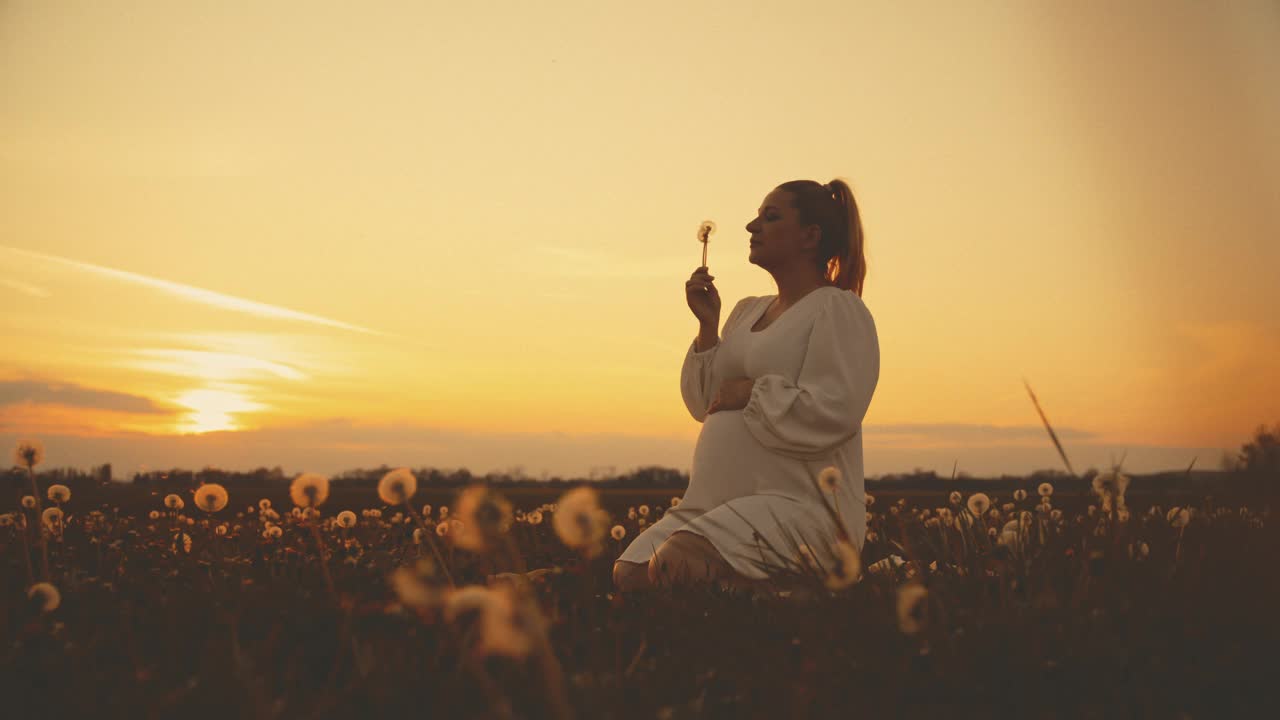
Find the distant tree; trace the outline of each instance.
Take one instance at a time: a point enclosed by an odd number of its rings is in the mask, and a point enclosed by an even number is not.
[[[1271,494],[1280,491],[1280,422],[1274,430],[1270,430],[1263,424],[1256,429],[1253,440],[1242,445],[1237,461],[1237,470],[1244,475],[1247,486]]]

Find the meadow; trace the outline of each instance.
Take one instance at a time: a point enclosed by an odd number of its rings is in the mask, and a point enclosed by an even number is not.
[[[1129,479],[1118,470],[1097,474],[1087,492],[1061,493],[1050,483],[1029,483],[1010,492],[869,493],[866,543],[838,567],[823,567],[805,543],[782,549],[775,588],[751,593],[713,584],[616,593],[611,580],[612,562],[634,536],[680,503],[669,491],[600,491],[584,486],[506,494],[483,483],[443,495],[401,468],[360,494],[309,474],[258,493],[208,484],[177,493],[123,486],[104,496],[37,482],[35,449],[24,456],[30,487],[0,519],[0,697],[11,717],[252,718],[477,717],[495,718],[874,717],[1253,717],[1273,703],[1271,656],[1277,649],[1277,534],[1266,504],[1129,492]],[[839,477],[815,478],[814,493]]]

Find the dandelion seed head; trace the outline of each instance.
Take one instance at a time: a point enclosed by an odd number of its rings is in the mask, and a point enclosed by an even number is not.
[[[449,527],[448,523],[442,521],[436,525],[435,530],[436,534],[440,537],[446,537],[449,531]]]
[[[972,494],[968,499],[967,506],[970,512],[975,516],[980,516],[987,512],[991,505],[989,497],[983,493],[980,492]]]
[[[59,503],[65,503],[69,501],[71,497],[71,491],[66,485],[58,484],[53,484],[48,487],[47,492],[47,496],[51,501]]]
[[[621,525],[614,525],[610,532],[612,538],[617,541],[621,541],[626,535],[626,529]]]
[[[837,466],[827,466],[820,471],[817,480],[819,486],[824,492],[832,493],[836,492],[842,479],[842,474]]]
[[[1053,485],[1047,482],[1043,482],[1038,486],[1037,491],[1040,496],[1046,498],[1052,495],[1054,490]]]
[[[228,503],[228,492],[222,485],[215,483],[207,483],[196,489],[195,496],[196,506],[208,513],[218,512],[225,508]]]
[[[185,505],[185,504],[182,498],[175,494],[171,493],[166,495],[163,501],[165,507],[175,510],[181,510]]]
[[[321,474],[306,472],[298,475],[290,485],[290,498],[297,508],[317,508],[325,502],[329,496],[330,486],[329,478]]]
[[[61,597],[60,593],[56,587],[50,583],[44,582],[39,582],[28,588],[27,595],[29,599],[35,601],[41,612],[51,612],[59,607],[61,602]]]
[[[54,529],[62,525],[64,515],[63,511],[59,508],[55,506],[44,509],[42,516],[42,521],[47,528]]]
[[[228,531],[228,526],[225,524],[220,524],[215,527],[215,533],[220,536],[225,536]]]
[[[33,439],[25,439],[18,442],[15,448],[13,456],[14,464],[20,466],[30,469],[41,463],[44,457],[44,449],[42,443]]]
[[[864,500],[865,506],[869,507],[873,505],[875,501],[875,497],[870,494],[865,494]]]
[[[526,516],[529,523],[533,525],[539,525],[543,520],[543,516],[542,512],[538,510],[535,510]]]
[[[267,529],[268,534],[272,538],[278,538],[282,536],[283,532],[280,526],[274,525]]]
[[[380,480],[377,490],[379,498],[387,505],[397,505],[407,502],[417,491],[417,479],[408,468],[397,468],[386,473]]]
[[[260,510],[265,511],[271,508],[272,504],[270,500],[266,498],[263,498],[258,501],[258,507]]]
[[[552,523],[556,534],[567,547],[584,550],[591,554],[596,550],[606,531],[607,515],[598,505],[598,494],[592,487],[581,486],[565,492],[558,500],[559,509],[552,514]],[[640,512],[642,517],[648,514],[648,507],[641,505]]]
[[[682,501],[682,498],[677,496],[673,496],[670,501],[670,507],[675,508],[679,506]]]
[[[856,546],[846,540],[838,540],[836,544],[836,556],[832,568],[825,581],[826,588],[837,590],[851,585],[859,580],[862,576],[862,566],[860,554]]]
[[[354,512],[349,510],[345,510],[338,513],[336,517],[336,521],[340,528],[351,528],[355,526],[357,522],[357,518]]]
[[[897,587],[897,612],[900,630],[906,635],[914,635],[924,630],[928,621],[927,608],[928,591],[920,582],[909,582]]]
[[[1023,489],[1019,488],[1014,491],[1013,496],[1014,500],[1019,502],[1025,500],[1027,497],[1027,492]]]
[[[638,513],[641,517],[645,517],[647,518],[650,513],[650,506],[643,504],[638,507]]]
[[[1190,514],[1187,509],[1182,508],[1178,506],[1172,506],[1166,515],[1167,520],[1170,526],[1178,529],[1186,527],[1189,523],[1190,518]]]
[[[962,501],[962,494],[958,491],[952,491],[949,495],[949,502],[953,505],[959,506]]]
[[[457,546],[465,549],[479,552],[494,544],[509,530],[513,522],[512,504],[494,490],[482,485],[472,485],[463,490],[458,497],[456,514],[464,527],[455,539]]]
[[[699,226],[697,233],[697,238],[699,242],[705,244],[709,242],[710,235],[716,231],[716,224],[710,220],[704,220]]]
[[[23,508],[28,509],[34,509],[36,506],[36,498],[31,495],[24,495],[21,500],[21,504]]]

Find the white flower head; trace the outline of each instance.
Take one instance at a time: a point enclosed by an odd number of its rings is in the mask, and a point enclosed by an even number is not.
[[[66,485],[58,484],[53,484],[48,487],[47,491],[47,495],[51,501],[58,503],[65,503],[69,501],[71,497],[71,491]]]
[[[1027,496],[1027,492],[1023,489],[1019,488],[1014,491],[1013,496],[1014,500],[1019,502],[1025,500]]]
[[[28,509],[34,509],[36,506],[36,498],[31,495],[24,495],[21,500],[21,504],[23,508]]]
[[[163,500],[165,507],[175,510],[181,510],[185,505],[185,504],[182,498],[176,494],[170,493]]]
[[[617,541],[621,541],[626,535],[626,529],[621,525],[614,525],[610,532],[612,538]]]
[[[396,505],[404,503],[413,497],[417,489],[417,479],[408,468],[398,468],[385,474],[379,482],[377,490],[380,499],[387,505]]]
[[[962,494],[958,491],[952,491],[949,495],[949,501],[952,505],[959,506],[962,501]]]
[[[1038,487],[1037,491],[1040,496],[1044,498],[1050,497],[1053,493],[1054,489],[1052,485],[1047,482],[1043,482]]]
[[[336,517],[336,521],[340,528],[351,528],[355,526],[357,522],[357,518],[354,512],[349,510],[345,510],[338,513]]]
[[[326,476],[316,473],[307,472],[297,476],[290,485],[290,497],[295,506],[302,508],[317,508],[325,502],[329,494],[330,486],[329,480]]]
[[[63,522],[64,514],[60,508],[55,506],[44,509],[42,516],[42,521],[45,526],[53,530],[60,528]]]
[[[862,576],[862,566],[860,554],[855,545],[846,540],[842,539],[836,542],[836,557],[832,568],[825,581],[826,587],[830,589],[840,589],[848,586],[858,581]]]

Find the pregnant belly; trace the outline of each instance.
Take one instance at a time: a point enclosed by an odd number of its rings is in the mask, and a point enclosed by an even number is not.
[[[748,429],[741,410],[716,411],[706,417],[696,443],[689,484],[684,500],[696,507],[711,508],[729,499],[757,492],[761,487],[778,485],[779,480],[786,484],[785,478],[804,474],[803,463],[774,453],[761,446]]]

